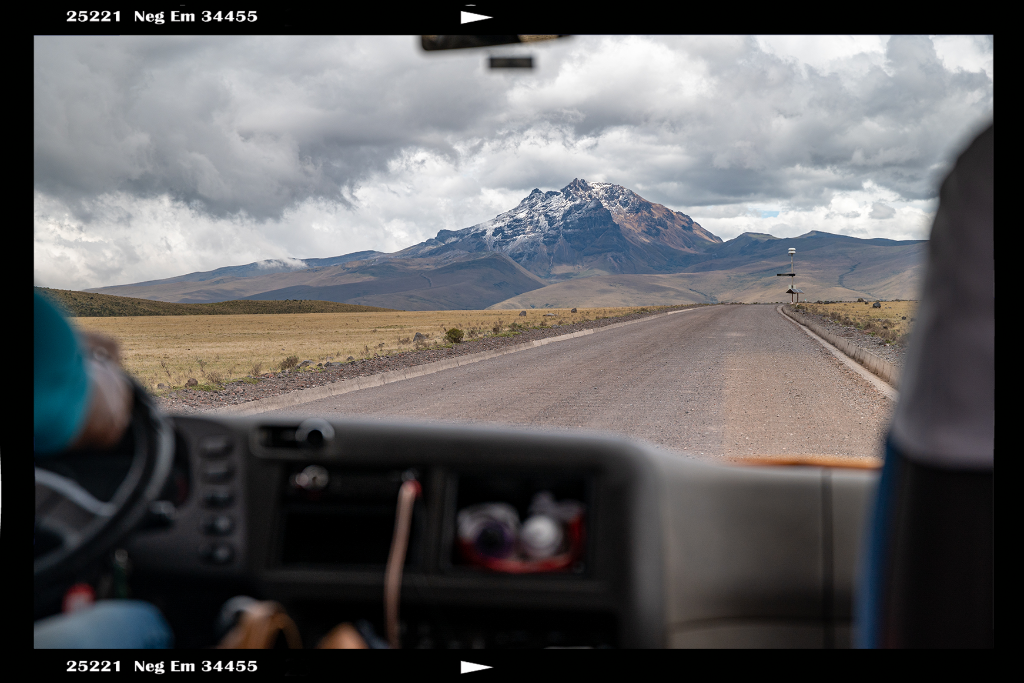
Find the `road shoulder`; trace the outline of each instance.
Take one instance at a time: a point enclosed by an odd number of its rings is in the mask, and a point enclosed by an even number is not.
[[[894,387],[872,372],[825,339],[786,313],[783,305],[779,305],[776,310],[781,315],[817,341],[837,358],[869,382],[881,393],[894,402],[898,399],[898,392]],[[875,359],[881,363],[880,359]]]

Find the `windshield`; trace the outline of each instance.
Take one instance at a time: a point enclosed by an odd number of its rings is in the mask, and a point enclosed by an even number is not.
[[[910,335],[939,181],[992,104],[992,39],[957,36],[763,37],[585,36],[473,49],[425,52],[418,36],[123,36],[38,36],[35,40],[35,285],[84,293],[63,300],[79,327],[112,335],[124,345],[124,366],[170,410],[198,412],[259,402],[270,412],[295,409],[324,416],[366,415],[612,431],[700,457],[811,455],[877,458],[893,400],[777,312],[771,302],[808,301],[806,313],[898,369]],[[286,405],[271,399],[290,392],[465,356],[511,351],[515,342],[557,339],[643,318],[641,322],[382,387]],[[248,301],[247,309],[158,310],[155,302],[205,304]],[[529,57],[533,68],[492,68],[494,57]],[[148,310],[100,294],[154,302]]]

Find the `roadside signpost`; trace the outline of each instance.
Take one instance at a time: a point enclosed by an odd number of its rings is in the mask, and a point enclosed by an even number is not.
[[[789,248],[788,252],[791,258],[791,269],[789,273],[778,273],[777,276],[787,276],[793,278],[797,275],[793,271],[793,259],[796,251],[795,248]],[[794,288],[793,282],[795,281],[791,280],[791,284],[787,292],[791,294],[791,304],[794,300],[795,295],[795,302],[799,302],[799,296],[802,292],[802,290]]]

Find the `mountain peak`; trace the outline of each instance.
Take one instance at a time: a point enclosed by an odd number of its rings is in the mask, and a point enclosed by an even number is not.
[[[534,274],[545,278],[564,279],[585,272],[600,271],[620,273],[664,272],[675,268],[712,244],[721,243],[721,239],[694,223],[690,217],[644,199],[628,188],[607,182],[589,182],[581,178],[575,178],[559,191],[542,191],[536,187],[513,208],[485,222],[457,231],[443,230],[435,238],[400,252],[404,258],[500,251]]]
[[[589,193],[592,189],[585,179],[576,178],[570,183],[562,189],[562,193],[566,195],[575,195]]]

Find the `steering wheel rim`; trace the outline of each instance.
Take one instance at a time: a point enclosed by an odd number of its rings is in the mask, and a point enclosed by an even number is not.
[[[144,519],[151,503],[157,499],[167,480],[173,463],[175,444],[173,428],[168,417],[158,411],[146,391],[129,377],[133,391],[132,418],[125,438],[132,440],[133,450],[131,466],[108,503],[99,502],[73,480],[36,466],[36,528],[56,536],[61,542],[59,546],[34,558],[34,581],[37,592],[78,573],[116,545]],[[47,510],[40,516],[40,507]]]

